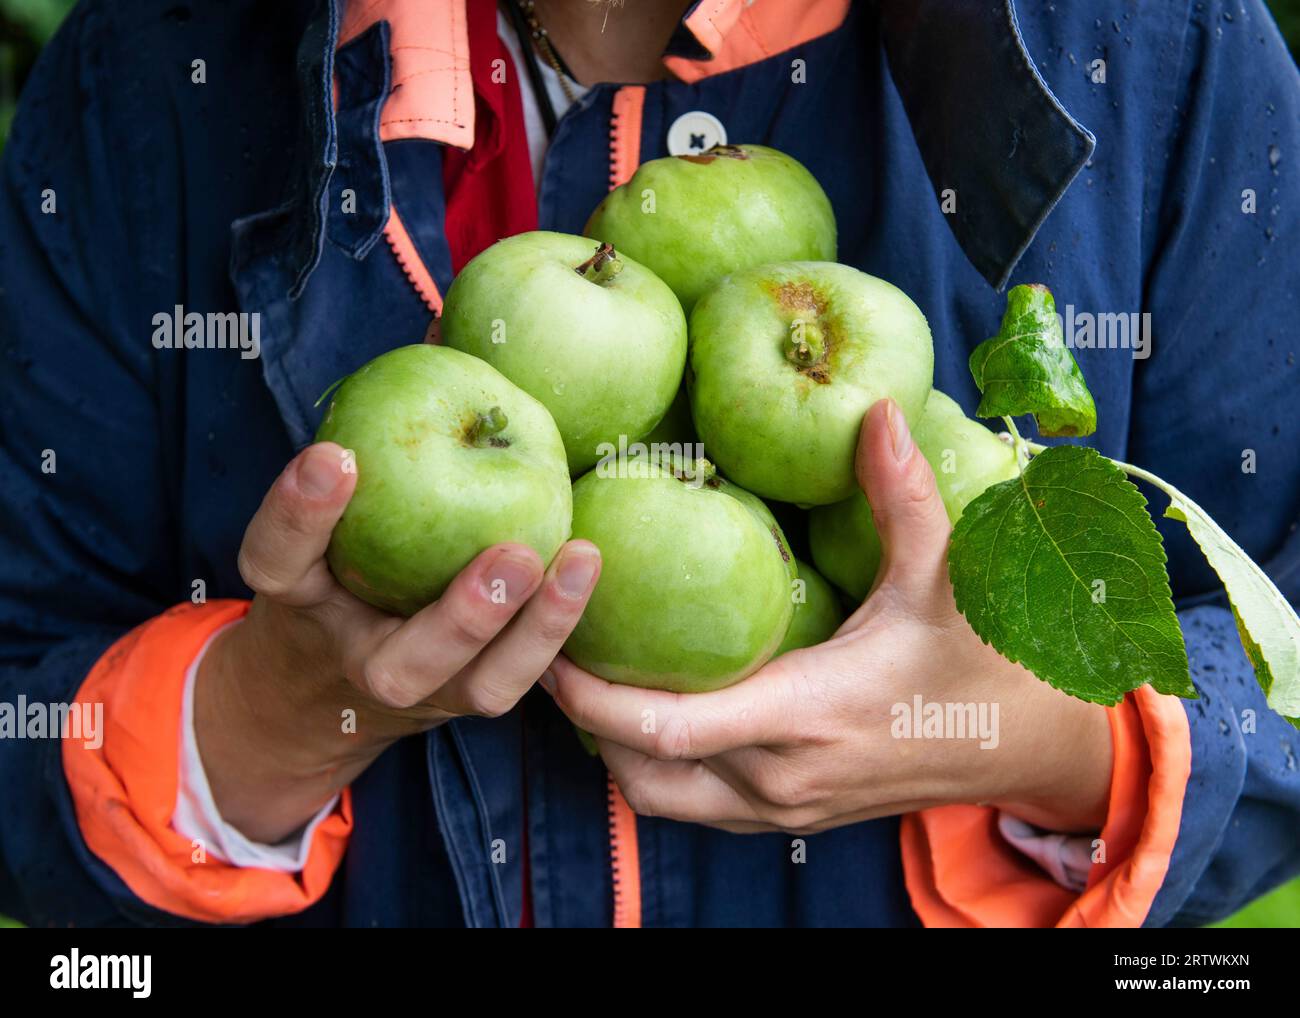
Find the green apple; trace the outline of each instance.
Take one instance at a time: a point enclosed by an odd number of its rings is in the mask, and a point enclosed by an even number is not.
[[[562,440],[546,408],[483,361],[450,348],[415,344],[392,350],[366,364],[339,384],[315,438],[350,449],[357,474],[356,491],[331,537],[326,557],[335,576],[352,594],[386,611],[408,616],[439,597],[452,578],[482,550],[501,542],[527,543],[548,562],[570,534],[572,493]]]
[[[856,488],[853,463],[861,422],[872,403],[891,396],[911,425],[920,419],[933,378],[933,347],[925,317],[905,293],[888,283],[841,264],[795,261],[746,269],[725,279],[699,301],[690,317],[690,385],[692,417],[709,456],[731,480],[764,497],[804,505],[825,505],[847,498]]]
[[[793,611],[791,586],[796,574],[793,557],[777,523],[760,499],[716,475],[708,461],[672,457],[642,465],[599,466],[574,484],[574,537],[590,540],[602,551],[602,574],[579,623],[565,645],[565,653],[579,665],[613,682],[680,692],[702,692],[727,686],[747,676],[771,657],[787,631]]]
[[[921,420],[913,429],[914,440],[935,473],[938,490],[950,520],[955,523],[968,503],[993,484],[1016,477],[1021,469],[1014,448],[981,424],[966,417],[954,400],[938,390],[932,390]],[[860,490],[842,502],[812,510],[809,525],[811,553],[818,568],[836,585],[860,601],[867,595],[881,560],[881,546],[867,500]]]
[[[681,446],[685,455],[687,447],[694,447],[698,440],[690,414],[689,397],[684,384],[679,390],[663,419],[641,440],[648,445],[656,443]]]
[[[587,470],[608,451],[601,444],[617,445],[620,434],[632,442],[649,432],[665,414],[680,386],[686,355],[686,328],[682,309],[670,289],[643,265],[591,240],[559,233],[531,232],[503,239],[478,255],[462,269],[447,293],[441,321],[443,343],[486,360],[550,411],[563,439],[571,475]]]
[[[993,484],[1019,476],[1021,467],[1012,444],[1001,439],[984,424],[966,417],[958,404],[941,391],[932,390],[921,420],[914,432],[914,440],[934,471],[939,492],[950,519],[954,523],[959,519],[967,504]]]
[[[789,651],[822,643],[829,639],[844,621],[844,616],[833,588],[820,574],[804,561],[796,559],[798,581],[803,583],[795,585],[794,610],[791,622],[784,639],[776,651],[776,657]]]
[[[836,225],[830,202],[814,177],[798,161],[774,149],[756,145],[722,145],[701,154],[660,158],[643,163],[628,182],[610,192],[589,218],[584,233],[611,244],[652,269],[673,289],[687,312],[712,284],[734,271],[769,262],[836,259]]]
[[[865,599],[874,580],[881,558],[882,550],[878,534],[874,526],[869,505],[863,493],[859,491],[847,499],[827,506],[816,507],[810,511],[809,532],[810,551],[814,562],[824,577],[859,602]]]

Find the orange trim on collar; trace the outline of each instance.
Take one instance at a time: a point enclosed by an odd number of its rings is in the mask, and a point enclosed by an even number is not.
[[[469,150],[474,141],[475,101],[471,74],[465,0],[348,0],[339,35],[338,46],[344,45],[382,19],[389,22],[391,33],[392,83],[380,117],[380,141],[415,138],[433,140]]]
[[[716,56],[722,50],[726,36],[752,4],[752,0],[703,0],[685,20],[686,27],[703,47]],[[797,13],[802,4],[795,2],[781,5]]]
[[[744,0],[704,0],[685,21],[686,27],[713,56],[706,61],[674,56],[665,57],[664,64],[681,80],[690,83],[760,61],[837,29],[847,16],[851,0],[783,0],[779,2],[749,3]]]
[[[436,141],[468,150],[475,138],[475,102],[470,67],[466,0],[347,0],[337,45],[342,46],[381,20],[388,20],[391,29],[392,85],[380,117],[380,141],[416,138]],[[744,66],[792,48],[840,27],[847,15],[851,0],[785,0],[751,4],[744,0],[703,0],[683,23],[712,57],[702,60],[665,56],[664,63],[679,79],[691,83]]]

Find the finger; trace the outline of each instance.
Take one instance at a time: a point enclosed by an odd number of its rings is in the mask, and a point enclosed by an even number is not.
[[[743,746],[773,744],[783,740],[783,718],[787,713],[783,665],[775,661],[742,682],[715,692],[681,694],[612,683],[588,673],[563,657],[557,657],[550,669],[553,680],[544,683],[562,710],[578,727],[658,760],[697,760]]]
[[[268,492],[245,532],[238,559],[239,572],[247,585],[259,595],[293,606],[304,607],[319,603],[335,590],[336,584],[323,558],[333,529],[348,504],[356,484],[355,468],[346,468],[352,461],[345,450],[332,442],[323,442],[308,447],[290,462]]]
[[[484,551],[459,573],[437,601],[422,609],[389,635],[363,663],[360,679],[363,689],[385,705],[403,710],[425,701],[454,676],[491,641],[528,600],[541,581],[544,568],[535,550],[523,544],[502,544]]]
[[[639,815],[719,826],[740,830],[767,830],[746,800],[717,775],[701,763],[693,761],[660,761],[606,740],[598,740],[602,757],[631,809]]]
[[[580,618],[598,579],[601,565],[600,552],[593,543],[580,540],[567,543],[553,561],[540,588],[496,640],[454,677],[439,696],[440,703],[457,713],[496,716],[510,709],[543,673],[557,655]]]
[[[946,550],[951,528],[931,467],[915,445],[901,411],[892,400],[880,400],[866,414],[858,443],[855,467],[859,482],[868,498],[882,546],[882,560],[877,587],[889,582],[906,594],[925,596],[931,592],[937,577],[946,578]]]

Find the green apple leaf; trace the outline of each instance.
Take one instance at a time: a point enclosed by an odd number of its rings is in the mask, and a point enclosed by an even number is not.
[[[1042,436],[1084,436],[1096,431],[1096,407],[1075,359],[1064,343],[1061,323],[1056,313],[1052,292],[1042,284],[1018,285],[1008,293],[1007,308],[998,333],[975,348],[969,359],[969,368],[983,396],[976,412],[979,417],[1012,417],[1024,414],[1033,414]]]
[[[1300,728],[1300,618],[1266,574],[1213,520],[1201,507],[1174,488],[1164,516],[1182,521],[1223,583],[1232,609],[1243,646],[1270,708]]]
[[[990,487],[967,506],[954,529],[949,552],[949,572],[958,608],[984,642],[1057,688],[1082,699],[1105,704],[1117,704],[1125,693],[1147,682],[1160,692],[1195,698],[1183,638],[1170,593],[1164,548],[1141,493],[1115,464],[1089,447],[1059,446],[1037,454],[1019,477]]]

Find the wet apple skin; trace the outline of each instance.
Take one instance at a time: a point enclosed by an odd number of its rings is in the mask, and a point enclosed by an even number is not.
[[[584,615],[565,646],[565,653],[580,666],[613,682],[677,692],[702,692],[724,687],[745,678],[773,655],[788,629],[793,610],[790,592],[795,563],[780,529],[760,499],[723,481],[720,488],[690,487],[661,467],[650,467],[646,477],[602,477],[594,470],[574,484],[574,537],[593,541],[602,552],[602,573]]]
[[[905,293],[888,283],[844,265],[816,262],[790,262],[748,269],[726,278],[701,299],[690,316],[690,394],[693,420],[710,457],[736,483],[762,497],[803,505],[825,505],[845,499],[857,489],[854,458],[861,422],[870,406],[882,398],[894,398],[910,425],[920,420],[933,379],[933,346],[925,317]],[[802,371],[785,356],[791,328],[796,321],[816,321],[826,341],[826,354],[822,372]]]
[[[443,343],[485,360],[548,408],[563,438],[571,475],[578,475],[597,463],[600,443],[618,444],[620,434],[635,442],[648,433],[666,414],[679,388],[686,357],[685,316],[671,290],[648,269],[616,250],[623,267],[607,284],[590,283],[574,270],[593,255],[597,245],[586,237],[539,231],[510,237],[490,247],[465,266],[448,291],[442,318]]]
[[[365,365],[339,386],[315,438],[353,450],[358,476],[356,490],[331,539],[326,558],[335,576],[353,594],[385,611],[408,616],[437,598],[454,576],[480,552],[503,541],[531,545],[547,563],[569,535],[572,508],[571,489],[563,444],[547,409],[483,361],[450,348],[416,344],[391,351]],[[496,444],[466,444],[466,426],[495,406],[509,419]]]
[[[1014,448],[978,422],[966,417],[956,402],[939,390],[932,390],[920,421],[912,431],[916,444],[934,471],[938,489],[950,520],[956,523],[968,503],[993,484],[1018,476],[1019,468]],[[813,509],[809,517],[809,542],[815,565],[831,582],[859,600],[865,598],[874,579],[881,557],[881,546],[866,497],[860,491],[842,502]]]
[[[812,174],[793,158],[762,145],[740,145],[747,158],[695,156],[662,158],[643,163],[629,181],[606,196],[589,219],[584,234],[611,243],[652,270],[672,288],[688,313],[703,293],[724,276],[758,264],[795,260],[835,261],[836,254],[836,224],[831,204]],[[643,211],[651,194],[655,212]]]

